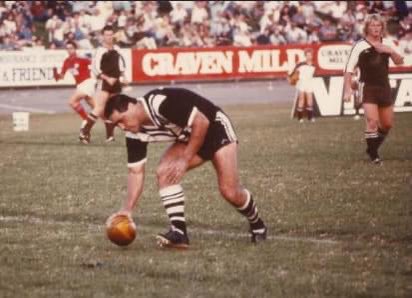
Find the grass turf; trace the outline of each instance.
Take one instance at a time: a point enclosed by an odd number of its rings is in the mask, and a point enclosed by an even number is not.
[[[395,127],[381,150],[384,163],[381,167],[369,164],[364,153],[363,122],[347,118],[319,118],[316,123],[299,124],[289,119],[289,109],[272,105],[247,105],[225,107],[234,122],[240,141],[239,163],[242,182],[253,192],[262,216],[268,224],[270,239],[258,247],[249,243],[246,221],[220,197],[212,167],[207,165],[187,174],[183,183],[186,195],[186,212],[191,242],[190,251],[162,251],[155,246],[154,234],[166,230],[168,221],[157,193],[154,173],[157,162],[165,144],[150,144],[144,194],[134,215],[138,228],[138,235],[134,243],[125,249],[114,246],[104,236],[104,223],[107,217],[118,208],[126,192],[126,153],[122,133],[117,131],[117,143],[105,145],[103,125],[97,124],[90,146],[81,145],[76,140],[79,122],[75,115],[31,115],[30,132],[13,132],[9,116],[0,116],[0,232],[0,297],[250,297],[410,297],[412,293],[412,116],[407,113],[396,114]]]

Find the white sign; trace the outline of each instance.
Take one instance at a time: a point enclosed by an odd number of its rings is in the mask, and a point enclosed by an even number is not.
[[[314,97],[316,102],[316,106],[319,113],[318,116],[330,116],[353,115],[356,113],[354,101],[353,100],[347,103],[342,101],[343,89],[343,76],[334,76],[329,78],[319,77],[314,78]],[[412,112],[412,73],[394,73],[389,75],[390,83],[395,99],[394,108],[395,112]],[[292,115],[295,115],[296,102],[293,108]],[[363,110],[361,108],[359,113],[363,114]]]
[[[53,79],[53,67],[56,67],[60,71],[63,63],[63,62],[68,55],[66,50],[32,50],[28,51],[14,51],[10,52],[6,51],[0,51],[0,87],[52,86],[67,86],[74,85],[75,81],[70,73],[66,73],[65,78],[57,82]],[[131,81],[132,73],[131,53],[131,49],[122,49],[121,51],[126,63],[126,71],[125,75],[128,80]],[[88,53],[93,54],[93,52],[84,50],[78,50],[81,55]]]
[[[29,113],[27,112],[13,112],[12,116],[13,120],[13,130],[16,131],[28,131],[29,129]]]
[[[343,70],[344,66],[345,65],[351,50],[352,46],[350,45],[324,45],[319,48],[317,56],[318,64],[321,69],[328,70]]]

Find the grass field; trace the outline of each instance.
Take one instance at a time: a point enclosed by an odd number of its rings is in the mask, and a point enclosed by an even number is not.
[[[236,127],[240,140],[240,161],[242,182],[254,193],[262,216],[268,224],[270,237],[265,243],[256,246],[249,243],[246,221],[219,197],[213,170],[210,165],[195,170],[186,176],[183,185],[186,192],[186,211],[191,243],[189,251],[164,251],[156,248],[154,235],[166,230],[168,221],[157,193],[154,174],[156,163],[165,145],[154,144],[150,146],[144,194],[134,218],[138,226],[138,235],[134,243],[125,249],[114,246],[105,238],[104,223],[107,217],[119,207],[126,191],[126,153],[121,131],[117,131],[117,143],[105,145],[103,139],[103,125],[97,125],[91,145],[85,146],[77,143],[78,119],[74,114],[54,115],[31,115],[31,132],[12,132],[11,116],[0,116],[0,246],[0,297],[326,297],[412,297],[412,114],[396,114],[396,124],[381,152],[385,164],[379,167],[369,164],[364,153],[363,122],[347,118],[325,118],[311,124],[300,124],[289,119],[289,108],[270,105],[226,106]]]

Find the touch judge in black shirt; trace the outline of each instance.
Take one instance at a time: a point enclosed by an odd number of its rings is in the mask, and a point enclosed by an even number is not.
[[[385,22],[384,18],[377,14],[371,14],[366,19],[364,29],[364,38],[353,45],[347,62],[344,71],[344,91],[343,98],[346,102],[350,101],[353,92],[352,85],[358,85],[366,121],[365,136],[367,147],[366,151],[372,163],[377,164],[381,164],[381,160],[378,151],[379,148],[388,134],[393,125],[393,108],[394,102],[392,98],[388,75],[389,69],[389,58],[397,65],[403,64],[403,57],[394,50],[388,40],[384,39],[385,29]],[[352,84],[352,77],[357,67],[360,72],[359,84]]]

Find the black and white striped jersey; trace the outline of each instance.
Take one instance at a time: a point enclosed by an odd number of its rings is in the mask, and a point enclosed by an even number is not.
[[[108,76],[116,78],[119,78],[124,71],[126,67],[124,57],[120,53],[120,48],[115,45],[112,50],[105,47],[99,47],[96,51],[93,61],[93,71],[96,77],[103,73]]]
[[[363,39],[355,43],[352,48],[345,67],[344,72],[354,73],[357,66],[360,71],[360,82],[366,83],[364,85],[377,86],[388,86],[389,84],[388,74],[389,70],[389,59],[390,55],[386,53],[379,53],[367,40]],[[387,39],[383,39],[382,43],[389,46],[389,42]]]
[[[191,126],[197,112],[200,111],[207,117],[210,122],[215,121],[218,113],[221,109],[205,98],[189,90],[181,88],[158,88],[137,99],[143,106],[146,112],[154,125],[143,125],[138,133],[126,132],[126,142],[128,153],[128,166],[133,167],[146,161],[147,144],[152,142],[173,141],[188,141],[191,131]]]

